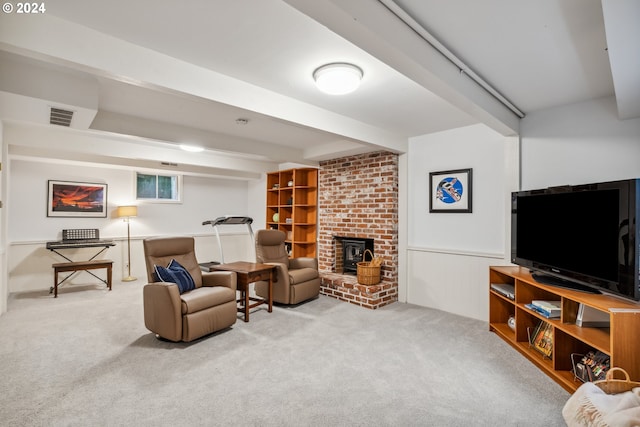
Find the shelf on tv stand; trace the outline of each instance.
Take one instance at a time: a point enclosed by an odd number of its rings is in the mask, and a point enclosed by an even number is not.
[[[548,274],[541,272],[531,273],[532,278],[537,282],[542,284],[554,286],[578,291],[587,293],[596,294],[602,293],[590,287],[579,283],[564,279]]]
[[[640,333],[640,303],[628,302],[619,298],[600,294],[593,294],[547,285],[537,282],[526,268],[514,266],[489,268],[489,284],[509,284],[514,286],[515,300],[510,299],[489,288],[489,329],[510,345],[569,392],[575,391],[581,384],[572,373],[571,353],[585,354],[591,350],[598,350],[610,355],[611,366],[619,367],[627,371],[632,381],[640,381],[640,366],[637,362],[637,358],[640,353],[640,340],[636,340]],[[536,326],[542,320],[551,323],[553,330],[553,351],[551,359],[545,358],[529,345],[527,330]],[[611,327],[607,328],[580,327],[575,324],[580,303],[609,314]],[[534,300],[561,300],[561,319],[547,319],[524,306]],[[508,325],[509,317],[515,317],[515,328],[511,329]]]

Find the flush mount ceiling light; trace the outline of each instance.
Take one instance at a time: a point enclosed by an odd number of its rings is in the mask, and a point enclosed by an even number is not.
[[[185,144],[180,144],[180,148],[185,151],[192,152],[201,152],[205,149],[202,147],[193,145]]]
[[[332,95],[340,95],[349,93],[354,91],[358,88],[363,75],[363,70],[353,64],[345,63],[332,63],[321,66],[313,72],[313,77],[319,90]]]

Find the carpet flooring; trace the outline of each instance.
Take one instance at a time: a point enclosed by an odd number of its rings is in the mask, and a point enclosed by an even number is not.
[[[172,343],[158,340],[144,327],[142,308],[142,282],[115,283],[111,292],[98,285],[62,287],[56,300],[45,291],[11,295],[8,312],[0,317],[0,426],[478,426],[564,426],[561,409],[570,395],[491,332],[487,323],[409,304],[395,303],[373,311],[323,296],[294,307],[276,306],[271,314],[261,307],[252,312],[249,324],[240,320],[230,329],[190,343]]]

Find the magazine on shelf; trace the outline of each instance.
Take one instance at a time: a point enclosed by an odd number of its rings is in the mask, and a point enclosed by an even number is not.
[[[600,351],[591,351],[584,355],[572,354],[572,362],[574,366],[574,373],[577,378],[584,382],[590,382],[605,379],[606,374],[610,367],[610,356]]]
[[[554,333],[552,325],[544,321],[540,321],[534,330],[531,341],[533,348],[541,353],[545,356],[550,358],[552,357],[553,343],[553,335]]]

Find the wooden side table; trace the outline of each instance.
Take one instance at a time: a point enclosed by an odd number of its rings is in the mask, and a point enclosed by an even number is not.
[[[244,321],[249,323],[249,310],[263,304],[268,304],[268,312],[272,312],[273,299],[272,297],[273,293],[272,289],[273,283],[276,279],[275,275],[277,270],[275,265],[263,264],[240,261],[217,265],[210,265],[209,271],[234,271],[237,275],[237,279],[238,291],[240,291],[240,297],[237,301],[239,304],[237,308],[238,312],[244,313]],[[250,297],[249,284],[259,281],[268,281],[268,298],[266,299],[255,297]],[[255,301],[251,305],[250,301]]]

